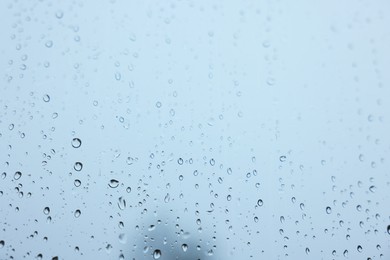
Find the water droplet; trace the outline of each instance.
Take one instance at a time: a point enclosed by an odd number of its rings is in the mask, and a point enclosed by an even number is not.
[[[157,249],[155,251],[154,249],[153,256],[154,259],[159,259],[161,256],[162,255],[161,250]]]
[[[124,210],[126,207],[126,203],[125,199],[122,198],[124,197],[119,197],[118,202],[118,206],[120,210]]]
[[[46,42],[45,45],[47,48],[51,48],[53,45],[53,41],[50,40]]]
[[[44,102],[49,102],[50,100],[50,96],[47,94],[45,94],[42,99],[43,99]]]
[[[215,165],[215,160],[213,159],[210,160],[210,165],[213,166]]]
[[[4,240],[0,240],[0,248],[3,248],[5,244],[5,241]]]
[[[310,249],[308,248],[305,249],[306,254],[309,254],[310,253]]]
[[[358,245],[357,247],[357,251],[360,252],[362,252],[363,249],[361,245]]]
[[[80,139],[78,138],[73,138],[71,144],[73,148],[78,148],[80,147],[82,143]]]
[[[111,179],[108,185],[109,185],[110,188],[117,188],[119,185],[119,181],[115,179]]]
[[[127,242],[127,235],[124,233],[120,233],[118,239],[119,237],[119,242],[123,244],[126,244]]]
[[[81,171],[83,167],[83,164],[80,162],[76,162],[74,165],[74,170],[79,171]]]
[[[77,188],[78,187],[81,185],[81,181],[79,179],[75,179],[77,180],[74,180],[74,184]]]
[[[46,215],[50,214],[50,208],[49,207],[45,207],[43,211],[44,214]]]
[[[186,252],[188,249],[188,245],[186,244],[182,244],[181,249],[182,247],[183,252]]]
[[[55,15],[57,19],[61,19],[63,16],[63,11],[62,10],[58,10],[55,14]]]
[[[387,232],[390,236],[390,225],[388,225],[387,228]]]
[[[181,158],[179,158],[177,162],[178,162],[179,165],[182,165],[183,163],[183,159]]]
[[[167,193],[164,199],[164,202],[167,203],[170,201],[170,195],[171,194]]]
[[[74,213],[75,218],[76,218],[80,217],[81,213],[81,212],[78,208]]]
[[[158,101],[157,103],[156,101],[156,106],[157,108],[161,108],[162,104],[162,103]]]
[[[280,162],[285,162],[286,160],[286,156],[280,156],[279,158]]]
[[[18,172],[15,172],[14,177],[15,180],[19,180],[21,178],[22,174],[20,171],[16,171]]]
[[[331,207],[327,206],[329,207],[326,207],[326,213],[329,214],[333,211],[332,210]]]
[[[267,80],[267,83],[269,86],[273,86],[275,83],[275,79],[271,77],[270,76]]]
[[[257,202],[257,204],[260,208],[263,204],[263,203],[262,199],[259,199]]]

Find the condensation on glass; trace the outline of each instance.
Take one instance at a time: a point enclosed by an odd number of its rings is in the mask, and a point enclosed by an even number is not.
[[[0,70],[0,259],[318,259],[390,259],[390,117],[390,29],[390,4],[386,1],[229,1],[181,0],[169,1],[113,0],[93,1],[5,0],[0,3]]]

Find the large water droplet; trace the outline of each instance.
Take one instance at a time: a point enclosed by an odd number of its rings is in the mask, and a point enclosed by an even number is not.
[[[113,188],[117,188],[119,185],[119,181],[115,179],[111,179],[108,185],[109,185],[109,187]]]
[[[157,249],[155,251],[154,249],[153,256],[154,259],[159,259],[161,256],[162,255],[161,250]]]

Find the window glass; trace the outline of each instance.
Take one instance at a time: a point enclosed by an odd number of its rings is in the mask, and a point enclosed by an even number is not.
[[[0,72],[0,259],[334,259],[390,259],[390,117],[390,6],[388,1],[308,1],[263,1],[177,0],[171,1],[111,0],[93,1],[5,0],[0,2]]]

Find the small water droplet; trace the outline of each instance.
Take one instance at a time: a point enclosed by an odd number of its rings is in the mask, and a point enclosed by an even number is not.
[[[50,214],[50,208],[49,207],[45,207],[43,211],[44,214],[46,215]]]
[[[81,212],[78,208],[74,213],[75,218],[76,218],[80,217],[81,213]]]
[[[162,103],[158,101],[157,103],[156,101],[156,106],[157,108],[161,108],[162,104]]]
[[[267,80],[267,83],[269,86],[273,86],[275,83],[275,79],[271,77],[270,76]]]
[[[71,144],[73,148],[79,148],[81,146],[82,142],[79,138],[73,138]]]
[[[62,10],[58,10],[55,14],[55,15],[57,19],[61,19],[63,16],[64,15]]]
[[[285,162],[286,160],[286,156],[282,155],[284,156],[280,156],[279,158],[280,162]]]
[[[46,42],[45,45],[47,48],[51,48],[53,45],[53,41],[50,40]]]
[[[83,167],[83,164],[80,162],[76,162],[74,165],[74,170],[79,171],[81,171]]]
[[[123,244],[126,244],[127,242],[127,235],[124,233],[120,233],[118,239],[119,237],[119,242]]]
[[[329,214],[333,211],[332,210],[331,207],[327,206],[329,207],[326,207],[326,213]]]
[[[179,158],[177,162],[178,162],[179,165],[182,165],[183,163],[183,159],[181,158]]]
[[[74,184],[77,188],[78,187],[81,185],[81,181],[79,179],[75,179],[77,180],[74,180]]]
[[[186,244],[182,244],[181,249],[182,247],[183,252],[186,252],[188,249],[188,245]]]
[[[14,177],[15,180],[19,180],[21,178],[22,174],[20,171],[16,171],[18,172],[15,172]]]
[[[257,204],[260,208],[263,204],[263,201],[264,200],[260,199],[257,201]]]
[[[44,102],[49,102],[50,100],[50,96],[47,94],[45,94],[42,99],[43,99]]]
[[[171,194],[167,193],[164,199],[164,202],[167,203],[170,201],[170,195]]]
[[[126,203],[125,199],[122,198],[124,197],[119,197],[118,202],[118,206],[120,210],[124,210],[126,207]]]
[[[210,165],[213,166],[215,165],[215,160],[213,159],[210,160]]]

